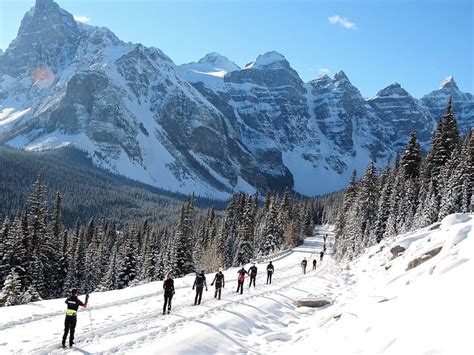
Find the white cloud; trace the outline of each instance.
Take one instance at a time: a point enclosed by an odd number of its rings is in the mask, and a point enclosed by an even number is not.
[[[91,18],[86,16],[78,15],[74,15],[74,20],[78,22],[85,23],[86,23],[90,22]]]
[[[344,17],[342,17],[338,15],[333,15],[335,16],[330,16],[328,19],[331,24],[335,25],[339,25],[347,29],[354,30],[356,29],[356,24],[348,19]]]
[[[331,72],[331,70],[327,68],[320,68],[319,70],[319,74],[324,74],[329,75]]]

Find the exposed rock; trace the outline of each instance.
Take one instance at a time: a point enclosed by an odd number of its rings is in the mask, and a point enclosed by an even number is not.
[[[390,249],[390,251],[392,255],[392,260],[401,255],[406,249],[398,244]]]
[[[423,263],[435,256],[442,250],[442,247],[439,247],[429,251],[421,256],[409,262],[408,267],[407,265],[406,271],[407,271],[418,266]]]
[[[332,303],[330,300],[322,298],[307,298],[305,299],[297,300],[296,303],[297,307],[307,307],[318,308],[326,306],[331,304]]]

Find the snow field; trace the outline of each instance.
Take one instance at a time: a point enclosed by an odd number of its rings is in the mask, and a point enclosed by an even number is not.
[[[316,272],[310,271],[302,276],[300,264],[303,257],[307,257],[310,265],[313,257],[319,258],[319,251],[322,247],[321,236],[306,239],[306,244],[274,259],[275,270],[272,285],[266,285],[266,261],[258,265],[257,288],[248,290],[248,278],[245,283],[243,296],[235,293],[237,286],[237,267],[225,272],[226,284],[220,301],[214,299],[214,287],[209,286],[215,274],[207,274],[208,292],[204,291],[202,306],[193,306],[195,291],[191,290],[194,279],[192,275],[175,280],[176,294],[173,299],[173,307],[171,315],[162,316],[163,296],[161,281],[122,290],[91,294],[89,311],[80,310],[76,332],[76,347],[69,352],[108,353],[114,352],[125,353],[135,352],[150,353],[157,351],[168,353],[193,352],[201,353],[238,351],[253,352],[271,351],[272,346],[290,340],[291,336],[285,334],[286,327],[314,314],[315,310],[296,310],[295,298],[310,296],[323,290],[330,294],[329,281],[318,277],[322,274],[330,274],[335,265],[329,258]],[[0,328],[8,341],[0,345],[0,351],[19,353],[47,353],[64,352],[58,349],[62,335],[65,305],[62,299],[0,309]],[[87,311],[91,313],[92,327],[89,318]]]
[[[303,352],[328,354],[471,354],[471,322],[474,317],[472,277],[474,269],[472,254],[474,247],[474,215],[454,214],[429,227],[385,240],[369,249],[357,259],[349,263],[337,263],[327,254],[321,264],[319,260],[323,234],[328,233],[329,253],[334,239],[328,226],[317,228],[315,237],[307,238],[304,244],[274,258],[275,272],[272,285],[265,285],[267,260],[258,264],[257,288],[249,290],[246,279],[243,295],[236,294],[237,267],[226,271],[226,286],[220,301],[214,299],[213,274],[207,275],[209,291],[203,293],[203,303],[199,306],[193,306],[195,292],[191,289],[194,277],[191,275],[175,280],[176,293],[171,315],[162,316],[163,296],[161,281],[122,290],[91,294],[90,310],[79,312],[76,342],[77,348],[64,351],[58,349],[62,335],[65,305],[63,299],[46,301],[0,309],[0,353],[141,353],[145,354],[274,353],[285,354]],[[322,297],[330,300],[331,304],[322,308],[295,307],[295,300],[310,297]],[[302,275],[300,263],[305,256],[308,260],[307,275]],[[391,252],[396,245],[406,249],[398,255]],[[312,260],[315,256],[318,261],[317,271],[312,271]]]

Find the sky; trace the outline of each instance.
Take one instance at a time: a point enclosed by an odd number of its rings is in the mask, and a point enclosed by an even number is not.
[[[331,1],[305,0],[131,0],[56,0],[60,6],[76,16],[77,20],[96,26],[107,26],[122,40],[158,47],[177,64],[196,61],[209,52],[219,52],[241,66],[253,60],[260,54],[273,50],[281,52],[304,81],[309,81],[324,72],[331,76],[343,69],[352,83],[358,87],[364,96],[372,96],[391,83],[398,82],[414,96],[419,97],[436,89],[444,78],[452,74],[462,91],[474,93],[474,0],[397,0],[335,0]],[[5,50],[16,35],[23,15],[34,4],[34,0],[0,0],[0,48]]]

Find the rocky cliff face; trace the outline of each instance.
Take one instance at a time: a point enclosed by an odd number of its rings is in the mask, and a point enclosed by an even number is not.
[[[218,53],[210,53],[197,62],[177,66],[159,49],[121,42],[110,30],[76,23],[71,15],[51,0],[38,0],[35,5],[24,17],[17,37],[0,57],[0,141],[27,150],[47,149],[72,144],[90,154],[97,165],[146,183],[174,191],[224,198],[234,191],[242,190],[249,191],[292,187],[298,192],[311,195],[332,191],[344,187],[353,168],[361,172],[370,159],[376,159],[381,166],[402,147],[410,131],[416,129],[423,144],[427,145],[436,120],[442,113],[448,96],[452,96],[462,130],[472,127],[474,116],[472,94],[461,93],[452,79],[448,79],[439,89],[417,101],[396,83],[369,99],[364,99],[342,71],[331,78],[323,76],[305,84],[285,58],[277,52],[266,53],[242,68]]]

